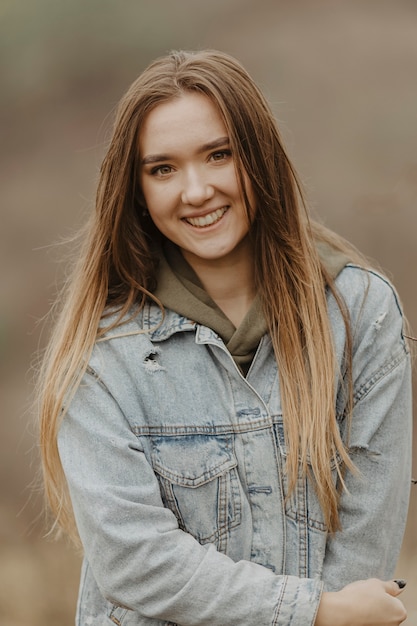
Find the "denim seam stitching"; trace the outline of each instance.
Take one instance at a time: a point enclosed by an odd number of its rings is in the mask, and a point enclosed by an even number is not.
[[[375,386],[378,383],[386,376],[392,372],[404,359],[406,359],[407,354],[405,351],[401,351],[402,352],[394,357],[387,363],[378,370],[366,381],[358,388],[353,397],[354,405],[355,406],[365,397],[366,397]]]

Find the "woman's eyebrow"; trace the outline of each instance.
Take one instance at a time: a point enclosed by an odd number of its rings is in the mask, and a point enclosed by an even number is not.
[[[197,151],[201,153],[214,149],[227,146],[230,144],[229,137],[225,136],[226,137],[221,137],[205,144]]]
[[[167,161],[171,159],[170,155],[164,154],[156,154],[152,155],[153,154],[146,156],[142,159],[141,164],[143,165],[155,163],[163,161]]]
[[[203,153],[207,151],[230,145],[229,137],[224,136],[204,144],[198,149],[197,153]],[[141,164],[144,165],[162,162],[171,160],[173,158],[168,154],[164,154],[151,154],[146,156],[141,160]]]

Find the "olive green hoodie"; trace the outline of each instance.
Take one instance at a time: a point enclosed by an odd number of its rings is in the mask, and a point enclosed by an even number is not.
[[[186,261],[177,247],[168,241],[164,246],[161,254],[157,278],[157,287],[154,293],[164,306],[215,331],[222,339],[237,364],[245,374],[248,371],[261,337],[267,332],[267,325],[263,313],[259,296],[256,296],[249,310],[237,329],[230,320],[205,291],[197,275]],[[316,245],[321,259],[330,275],[335,278],[350,259],[327,244],[321,243]]]

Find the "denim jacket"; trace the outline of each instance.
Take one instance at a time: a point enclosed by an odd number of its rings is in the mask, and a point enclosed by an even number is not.
[[[285,470],[286,451],[277,366],[268,334],[262,338],[246,378],[242,375],[219,337],[213,331],[167,309],[164,320],[157,305],[149,302],[138,316],[96,344],[87,370],[59,430],[59,449],[85,554],[82,573],[76,625],[81,626],[235,625],[246,626],[313,626],[322,590],[335,590],[356,579],[392,576],[401,545],[406,519],[410,485],[411,445],[411,384],[409,352],[403,336],[403,319],[397,296],[389,282],[377,273],[348,264],[335,282],[347,305],[352,323],[354,404],[349,437],[346,429],[342,392],[337,395],[338,423],[359,473],[348,473],[340,504],[341,531],[329,534],[310,478],[301,476],[290,498]],[[344,323],[333,296],[328,293],[328,306],[338,361],[342,368],[345,337]]]

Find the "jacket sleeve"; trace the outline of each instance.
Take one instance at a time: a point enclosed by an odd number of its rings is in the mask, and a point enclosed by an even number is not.
[[[78,529],[86,557],[102,594],[110,602],[127,608],[146,618],[169,621],[185,626],[193,624],[216,626],[238,624],[242,626],[311,626],[314,622],[323,584],[316,580],[274,575],[269,569],[247,561],[234,562],[211,546],[202,546],[190,535],[178,528],[177,520],[170,510],[163,507],[157,480],[140,445],[115,399],[90,370],[85,376],[63,420],[59,435],[59,451],[68,483]]]
[[[375,577],[386,579],[392,577],[400,551],[407,516],[411,479],[412,406],[410,354],[403,335],[403,318],[396,293],[385,279],[374,273],[368,274],[367,284],[363,284],[359,292],[365,295],[355,299],[355,286],[352,270],[358,272],[357,268],[345,268],[340,281],[341,292],[350,293],[347,304],[351,314],[354,346],[353,361],[353,412],[350,430],[344,425],[350,455],[358,473],[348,473],[346,477],[347,490],[343,492],[340,505],[341,530],[328,539],[323,571],[325,590],[335,590],[354,580]],[[366,274],[362,271],[362,281]]]

